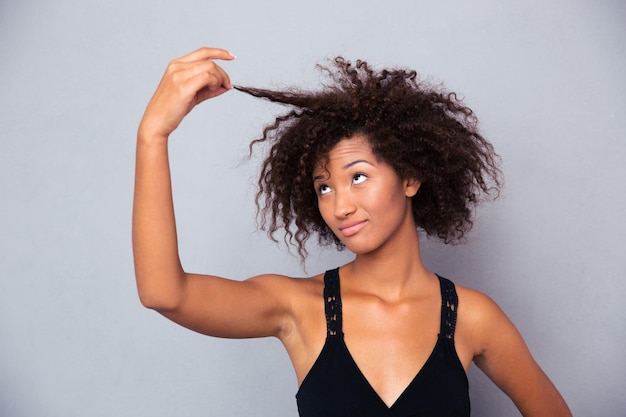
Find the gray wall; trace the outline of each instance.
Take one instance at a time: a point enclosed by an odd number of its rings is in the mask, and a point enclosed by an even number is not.
[[[179,2],[33,0],[2,2],[0,9],[0,402],[1,416],[295,416],[295,379],[286,355],[276,340],[218,340],[194,334],[141,307],[135,292],[130,241],[134,136],[142,112],[168,61],[202,45],[228,47],[239,59],[225,65],[236,83],[258,86],[315,85],[319,80],[314,63],[337,54],[370,60],[372,64],[410,66],[463,94],[482,120],[483,129],[503,158],[507,184],[502,200],[481,209],[469,243],[454,248],[427,241],[424,253],[432,269],[491,295],[518,325],[538,361],[552,378],[578,416],[624,415],[626,325],[623,301],[626,292],[624,167],[626,120],[626,7],[622,1],[392,1],[336,0],[259,2],[250,0]],[[172,161],[183,263],[190,270],[240,278],[264,272],[304,275],[298,260],[255,230],[253,196],[258,159],[242,163],[248,141],[281,109],[234,92],[194,110],[172,142]],[[474,416],[517,416],[514,406],[477,370],[470,373]],[[346,261],[349,255],[315,250],[306,268],[312,274]]]

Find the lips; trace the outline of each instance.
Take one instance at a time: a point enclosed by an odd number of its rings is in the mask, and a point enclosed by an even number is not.
[[[365,226],[366,222],[364,219],[363,221],[353,222],[346,223],[341,225],[339,228],[340,231],[344,237],[349,237],[355,234],[359,231]]]

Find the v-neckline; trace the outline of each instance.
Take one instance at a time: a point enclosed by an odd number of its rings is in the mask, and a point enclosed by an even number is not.
[[[346,343],[343,332],[338,336],[352,365],[364,383],[381,404],[383,406],[389,411],[393,411],[394,407],[400,402],[409,390],[421,376],[432,360],[441,342],[441,335],[438,335],[436,342],[430,354],[427,359],[415,375],[390,406],[385,402],[369,381],[355,360]]]
[[[441,322],[443,315],[443,293],[441,293],[441,299],[439,312],[440,324],[439,333],[436,342],[427,359],[415,375],[390,406],[384,401],[380,395],[374,388],[357,363],[352,354],[345,341],[345,335],[343,331],[343,298],[341,292],[341,279],[338,268],[336,271],[336,295],[339,306],[339,320],[340,326],[338,335],[347,355],[358,374],[368,388],[382,405],[391,413],[393,409],[405,395],[405,394],[418,379],[431,361],[441,342],[442,331]],[[437,275],[440,287],[441,285],[441,277]]]

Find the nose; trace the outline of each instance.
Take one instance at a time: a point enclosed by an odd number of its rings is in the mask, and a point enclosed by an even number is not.
[[[344,218],[348,217],[356,211],[356,206],[349,192],[345,191],[341,192],[335,190],[334,213],[337,218]]]

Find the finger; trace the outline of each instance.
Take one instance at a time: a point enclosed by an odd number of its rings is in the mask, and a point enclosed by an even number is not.
[[[199,89],[205,87],[211,89],[220,86],[230,90],[233,87],[227,72],[213,61],[200,61],[192,63],[180,63],[172,65],[168,68],[169,78],[177,85],[183,85],[187,84],[192,88]]]
[[[206,100],[220,95],[230,90],[230,88],[224,86],[221,77],[215,74],[201,73],[189,81],[195,85],[196,90],[194,106]]]
[[[234,55],[225,49],[217,48],[202,47],[192,52],[174,60],[180,62],[189,62],[212,59],[231,60],[235,59]]]
[[[224,87],[227,89],[232,89],[233,87],[230,78],[228,74],[224,69],[217,65],[215,65],[215,70],[218,75],[219,73],[219,77],[221,80],[223,88]]]
[[[175,65],[176,69],[174,70],[181,81],[187,81],[201,73],[213,74],[216,78],[215,82],[218,84],[222,84],[225,88],[232,88],[231,82],[227,72],[213,61],[209,60],[204,60],[191,63],[180,63]]]

